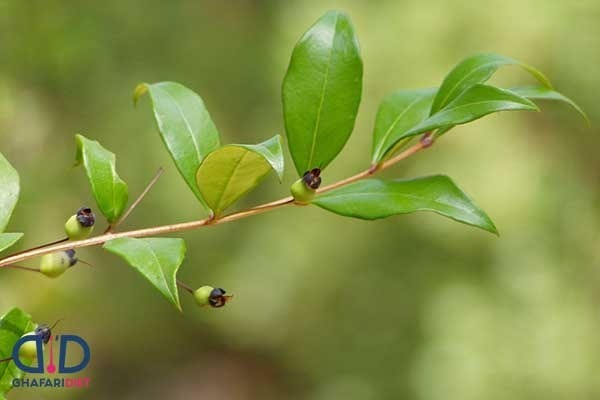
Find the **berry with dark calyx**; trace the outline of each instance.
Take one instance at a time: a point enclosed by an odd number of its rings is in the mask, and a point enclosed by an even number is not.
[[[218,308],[222,307],[230,300],[232,296],[226,295],[226,291],[221,288],[214,288],[210,286],[202,286],[193,293],[196,303],[200,306],[206,306],[208,305],[214,308]]]
[[[78,260],[75,256],[75,251],[72,249],[66,251],[47,254],[42,257],[40,263],[40,272],[48,277],[55,278],[61,275],[70,267],[76,264]]]
[[[86,207],[83,207],[78,210],[76,214],[70,217],[65,224],[65,232],[70,240],[79,240],[87,238],[92,233],[95,222],[95,216],[91,209]]]
[[[321,172],[319,168],[315,168],[311,170],[304,173],[303,177],[296,181],[291,187],[291,192],[294,199],[296,203],[303,204],[307,204],[311,202],[314,197],[316,193],[316,189],[318,189],[321,183],[321,179],[320,174]]]

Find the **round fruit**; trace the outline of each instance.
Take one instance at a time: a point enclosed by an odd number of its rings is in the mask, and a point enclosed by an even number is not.
[[[293,183],[290,189],[293,197],[296,202],[300,204],[307,204],[311,202],[315,195],[316,191],[313,189],[307,186],[303,178],[300,179]]]
[[[70,240],[79,240],[87,238],[92,233],[95,222],[95,216],[90,208],[83,207],[78,210],[76,214],[70,217],[65,224],[65,232]]]
[[[213,287],[209,286],[203,286],[195,290],[193,294],[196,302],[199,306],[204,306],[209,304],[209,301],[211,293],[214,289]]]
[[[75,256],[75,250],[67,250],[67,251],[52,253],[42,256],[40,263],[40,272],[48,277],[55,278],[61,275],[70,267],[77,263],[77,259]]]

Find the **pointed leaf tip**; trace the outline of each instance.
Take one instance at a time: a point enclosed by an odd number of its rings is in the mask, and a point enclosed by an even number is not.
[[[436,175],[412,179],[400,180],[390,180],[368,179],[356,182],[325,193],[316,197],[312,202],[320,207],[340,215],[369,220],[378,219],[400,214],[410,213],[418,211],[431,211],[459,222],[477,227],[497,235],[497,229],[487,214],[480,208],[448,177],[444,175]]]
[[[220,140],[219,133],[201,97],[190,89],[178,83],[165,81],[151,84],[143,84],[145,89],[140,89],[144,94],[147,89],[150,97],[155,120],[157,124],[160,135],[176,166],[181,175],[200,203],[207,206],[199,191],[195,179],[197,170],[206,156],[220,146]]]
[[[527,86],[525,87],[519,87],[511,88],[510,91],[528,99],[541,100],[549,100],[560,101],[569,105],[581,115],[584,119],[589,128],[591,126],[591,122],[588,116],[582,108],[570,98],[550,88],[542,86]]]
[[[83,165],[87,176],[91,186],[93,195],[100,210],[110,223],[117,220],[124,211],[128,200],[128,186],[119,176],[116,171],[116,158],[114,154],[105,148],[97,141],[88,139],[84,135],[77,134],[75,136],[77,147],[75,165]]]
[[[288,68],[282,86],[282,97],[285,128],[291,155],[299,175],[313,168],[325,168],[340,153],[350,136],[353,129],[361,97],[363,66],[357,38],[351,21],[345,14],[337,11],[329,11],[318,19],[303,35],[294,47]]]
[[[186,250],[185,242],[181,239],[177,238],[147,238],[143,239],[129,238],[120,238],[109,241],[104,244],[103,248],[110,252],[119,256],[123,259],[143,276],[168,300],[180,311],[182,310],[180,303],[176,277],[177,272],[184,259]]]

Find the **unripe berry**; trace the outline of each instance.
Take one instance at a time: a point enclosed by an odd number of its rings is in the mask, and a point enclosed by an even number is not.
[[[320,169],[315,168],[310,171],[307,171],[304,175],[291,186],[291,192],[294,199],[297,203],[303,204],[307,204],[311,202],[314,197],[316,193],[316,189],[318,189],[321,183],[320,173]]]
[[[75,256],[75,251],[71,249],[66,251],[53,253],[42,256],[40,263],[40,272],[48,277],[55,278],[59,276],[63,273],[70,267],[77,263],[77,259]]]
[[[19,349],[19,358],[23,360],[34,361],[37,357],[37,344],[36,340],[29,340],[31,341],[24,342]],[[36,335],[35,332],[30,332],[23,335],[22,337]]]
[[[210,286],[202,286],[193,293],[196,303],[200,306],[204,306],[209,305],[214,308],[218,308],[223,307],[226,303],[232,296],[226,296],[226,291],[221,288],[214,288]]]
[[[70,240],[79,240],[87,238],[92,232],[95,222],[95,216],[91,209],[86,207],[83,207],[78,210],[76,214],[70,217],[65,224],[65,232]]]
[[[209,286],[203,286],[195,290],[193,294],[196,302],[199,306],[204,306],[209,304],[209,300],[210,294],[214,289],[213,287]]]
[[[294,199],[297,203],[303,204],[307,204],[311,202],[315,195],[315,190],[311,189],[312,188],[307,187],[302,178],[293,183],[290,189],[292,195]]]

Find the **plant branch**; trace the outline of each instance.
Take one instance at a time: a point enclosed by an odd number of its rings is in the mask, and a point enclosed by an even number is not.
[[[287,205],[295,205],[293,197],[289,196],[278,200],[241,211],[222,216],[210,216],[199,220],[121,232],[107,232],[101,235],[82,240],[55,244],[43,247],[31,249],[8,256],[0,260],[0,267],[11,266],[16,263],[46,254],[73,249],[101,245],[108,241],[125,237],[135,238],[161,235],[192,230],[206,226],[210,226],[233,221],[259,214]],[[430,146],[433,142],[429,134],[425,134],[421,140],[394,157],[380,164],[373,165],[367,169],[353,176],[319,189],[317,193],[323,193],[368,177],[379,171],[386,169],[399,162]],[[144,196],[160,174],[156,176],[139,198]],[[140,201],[135,201],[130,210]],[[123,215],[127,216],[129,212]]]
[[[191,294],[195,293],[194,292],[194,289],[180,280],[178,278],[176,282],[179,287],[188,292]]]
[[[377,172],[384,170],[422,150],[432,145],[429,132],[423,135],[421,140],[397,155],[382,163],[378,164],[373,164],[370,168],[350,177],[321,188],[316,192],[322,193],[341,187],[373,175]]]
[[[3,268],[9,268],[23,270],[31,272],[40,272],[40,270],[35,268],[27,267],[16,265],[4,265]]]
[[[138,205],[152,188],[156,183],[164,171],[161,166],[157,171],[154,177],[138,197],[125,212],[117,221],[110,225],[108,227],[104,233],[108,233],[114,231],[130,214]]]

